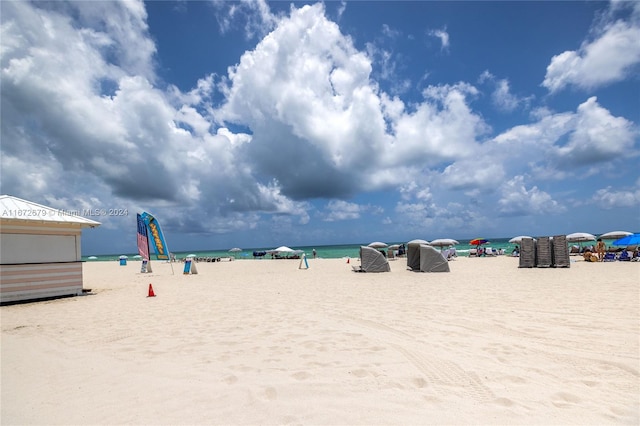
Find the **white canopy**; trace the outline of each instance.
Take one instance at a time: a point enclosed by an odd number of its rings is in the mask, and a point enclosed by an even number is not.
[[[578,242],[595,241],[596,239],[597,238],[593,235],[588,233],[578,232],[577,233],[573,233],[566,236],[566,240],[569,242]]]
[[[508,243],[517,243],[515,244],[521,243],[522,240],[526,238],[533,239],[535,242],[535,239],[529,236],[523,236],[525,235],[521,236],[514,237],[508,241],[510,242]]]
[[[627,236],[632,235],[632,233],[627,231],[613,231],[605,233],[599,236],[599,238],[604,239],[609,239],[616,240]]]
[[[369,244],[368,243],[368,247],[377,248],[386,248],[388,245],[386,243],[377,241],[378,242],[373,242]]]
[[[455,245],[459,244],[458,240],[444,238],[446,239],[438,239],[432,240],[429,244],[429,245],[437,247],[443,247]]]

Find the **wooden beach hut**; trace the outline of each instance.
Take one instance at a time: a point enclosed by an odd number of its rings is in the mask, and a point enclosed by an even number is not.
[[[83,228],[100,226],[100,223],[80,216],[8,195],[0,195],[0,303],[3,304],[29,300],[78,295],[82,293],[83,287],[81,253],[81,232]]]

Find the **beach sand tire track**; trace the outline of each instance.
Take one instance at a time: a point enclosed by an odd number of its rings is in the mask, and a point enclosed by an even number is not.
[[[476,373],[468,372],[463,369],[456,363],[432,356],[426,357],[398,345],[392,344],[391,346],[400,353],[420,371],[427,378],[429,382],[454,388],[462,388],[462,395],[465,397],[470,397],[481,403],[494,402],[496,398],[492,391],[483,383]]]
[[[494,401],[496,397],[489,387],[485,385],[475,372],[468,372],[455,363],[432,355],[425,356],[413,349],[407,347],[416,347],[423,343],[416,340],[414,336],[379,322],[371,320],[342,315],[340,317],[349,321],[357,326],[375,330],[379,337],[369,336],[371,338],[376,338],[386,343],[414,366],[418,371],[422,373],[429,383],[441,385],[453,388],[461,388],[461,394],[482,403]]]

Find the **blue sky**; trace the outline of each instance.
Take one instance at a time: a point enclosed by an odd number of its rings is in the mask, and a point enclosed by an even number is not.
[[[502,237],[621,230],[640,231],[640,2],[332,2],[322,3],[187,1],[133,2],[1,2],[2,192],[64,210],[127,209],[129,216],[94,216],[103,226],[83,233],[83,254],[135,252],[135,212],[149,211],[159,219],[172,251],[190,250],[311,245],[446,238]]]

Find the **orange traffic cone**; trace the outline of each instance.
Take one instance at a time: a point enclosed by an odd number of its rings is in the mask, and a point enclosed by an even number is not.
[[[149,284],[148,295],[147,297],[156,297],[156,296],[153,289],[152,284]]]

